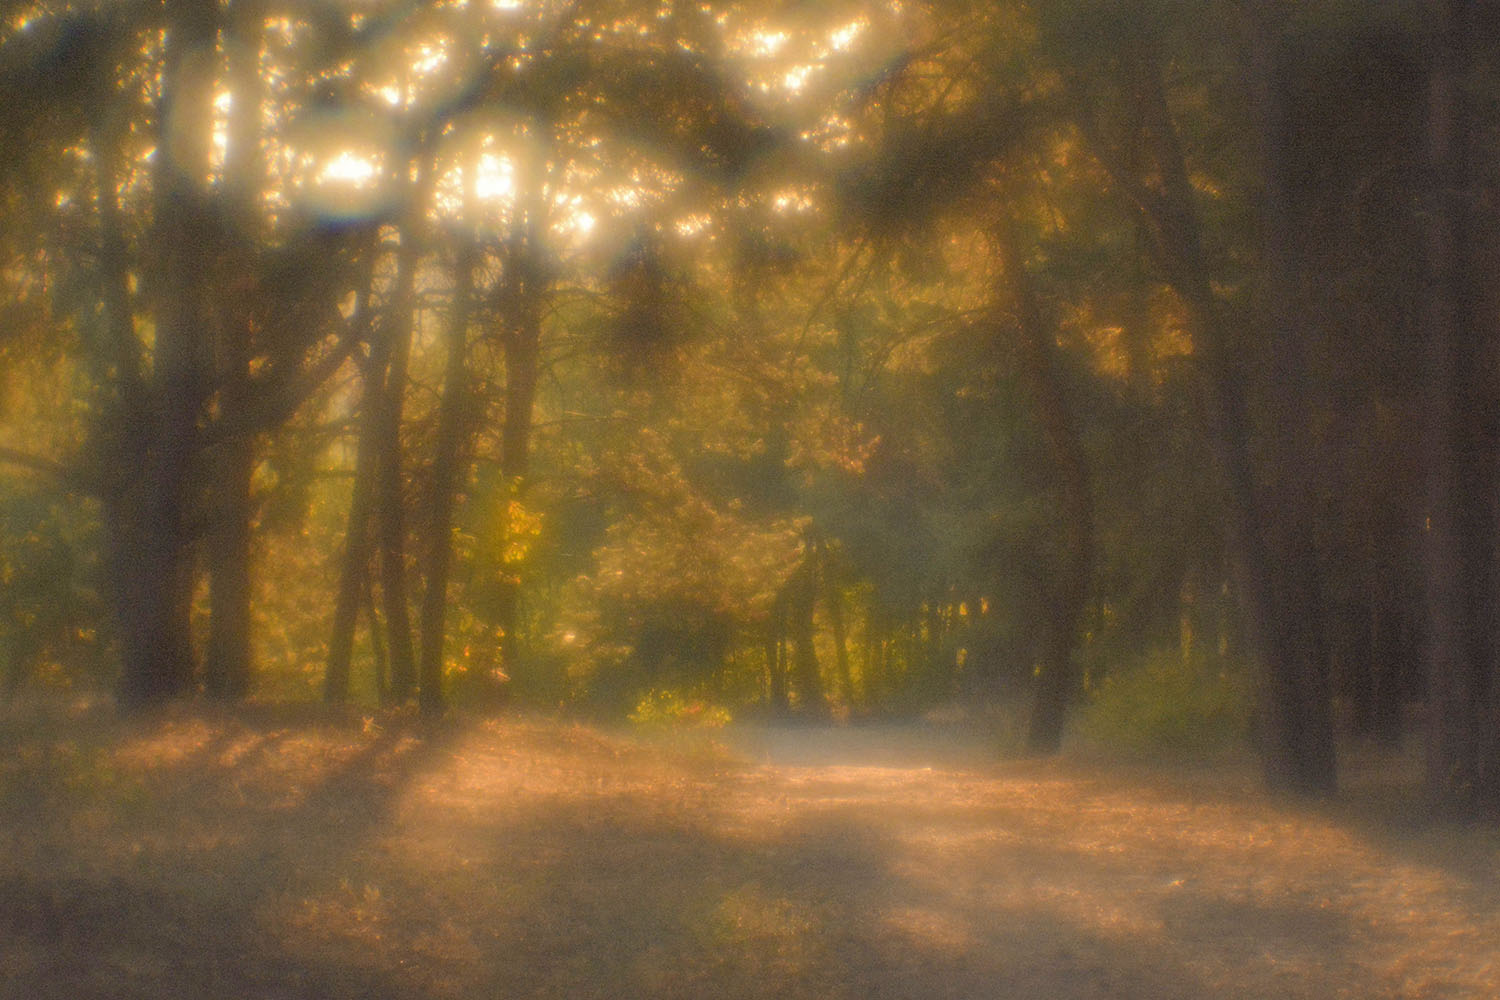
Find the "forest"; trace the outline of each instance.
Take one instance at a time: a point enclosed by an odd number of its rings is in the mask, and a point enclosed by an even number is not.
[[[1478,0],[1048,0],[298,0],[11,0],[0,30],[0,683],[7,698],[92,689],[134,712],[184,700],[557,711],[598,719],[800,719],[813,725],[910,718],[951,706],[1011,706],[1022,751],[1049,756],[1086,710],[1126,739],[1198,750],[1219,738],[1248,741],[1269,789],[1319,797],[1338,788],[1342,746],[1418,744],[1427,796],[1441,810],[1495,814],[1500,785],[1500,13]]]

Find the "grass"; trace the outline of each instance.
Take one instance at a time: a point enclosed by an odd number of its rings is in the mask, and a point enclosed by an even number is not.
[[[802,997],[1485,998],[1500,994],[1500,835],[1423,820],[1389,767],[1368,764],[1345,800],[1314,810],[1266,799],[1239,770],[1181,770],[1093,761],[998,762],[982,743],[929,727],[819,729],[728,727],[711,753],[539,717],[454,721],[426,729],[413,717],[294,717],[272,711],[211,715],[181,709],[141,723],[123,723],[102,712],[0,720],[0,997]]]

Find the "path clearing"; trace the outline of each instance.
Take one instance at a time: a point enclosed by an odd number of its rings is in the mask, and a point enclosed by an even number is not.
[[[920,731],[734,731],[732,749],[665,749],[568,723],[514,719],[463,724],[423,737],[412,724],[317,725],[243,716],[215,721],[185,714],[139,729],[102,721],[61,728],[0,721],[0,997],[824,998],[1267,998],[1444,998],[1488,1000],[1500,995],[1500,838],[1488,831],[1375,823],[1342,806],[1312,814],[1274,804],[1236,784],[1200,776],[1182,784],[1147,772],[988,760],[980,745]]]

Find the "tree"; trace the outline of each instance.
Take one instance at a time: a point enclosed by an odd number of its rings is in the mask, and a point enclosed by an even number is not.
[[[1458,0],[1429,4],[1437,46],[1431,72],[1427,147],[1430,188],[1427,212],[1425,312],[1428,476],[1428,523],[1425,554],[1429,628],[1427,670],[1429,713],[1427,782],[1434,799],[1450,807],[1493,810],[1500,805],[1500,682],[1496,672],[1496,448],[1500,443],[1488,401],[1494,398],[1497,344],[1495,302],[1483,290],[1498,248],[1493,210],[1482,212],[1479,191],[1492,186],[1493,178],[1479,169],[1480,134],[1473,93],[1480,60],[1474,40],[1485,30],[1478,5]]]

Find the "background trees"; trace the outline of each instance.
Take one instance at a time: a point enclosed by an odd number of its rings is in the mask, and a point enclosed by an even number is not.
[[[1494,308],[1484,282],[1494,255],[1492,17],[1466,3],[1356,5],[1102,4],[779,4],[443,3],[288,9],[260,0],[19,5],[1,30],[3,204],[6,515],[30,541],[7,548],[9,682],[91,646],[117,665],[120,697],[137,705],[185,694],[312,693],[340,700],[511,696],[626,711],[654,691],[808,716],[918,711],[954,700],[1030,703],[1029,746],[1056,750],[1068,707],[1149,663],[1196,683],[1243,675],[1256,689],[1254,734],[1273,786],[1317,793],[1334,786],[1337,727],[1395,742],[1408,705],[1426,704],[1433,794],[1469,805],[1495,800],[1500,694],[1494,675]]]

